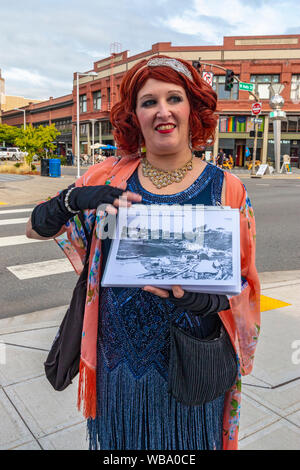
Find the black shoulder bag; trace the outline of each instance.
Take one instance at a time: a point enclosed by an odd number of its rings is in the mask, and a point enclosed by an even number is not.
[[[168,392],[180,403],[191,406],[200,405],[213,400],[222,395],[234,385],[237,375],[237,361],[235,352],[228,334],[222,324],[209,338],[201,339],[193,336],[173,323],[170,324],[170,355],[168,377]]]
[[[94,225],[90,234],[87,233],[82,212],[78,214],[87,239],[87,250],[85,264],[74,289],[70,305],[59,328],[44,365],[46,377],[56,391],[63,391],[72,381],[79,371],[81,345],[83,322],[86,298],[89,257]]]

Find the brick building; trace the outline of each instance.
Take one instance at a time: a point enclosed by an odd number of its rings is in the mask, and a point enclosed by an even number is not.
[[[2,122],[5,124],[21,127],[24,122],[24,110],[25,114],[26,125],[30,124],[34,127],[41,125],[47,126],[45,125],[55,124],[56,128],[62,133],[57,138],[56,144],[58,153],[65,155],[67,149],[72,147],[72,120],[73,98],[72,94],[70,94],[56,98],[50,97],[49,100],[38,102],[40,103],[32,103],[26,106],[20,107],[20,110],[13,110],[2,113]]]
[[[92,130],[94,126],[94,143],[99,142],[113,144],[112,128],[109,119],[109,111],[119,98],[119,89],[123,74],[139,60],[162,54],[191,61],[200,59],[204,62],[233,70],[235,74],[242,82],[253,83],[262,104],[260,131],[262,131],[262,137],[258,139],[257,157],[263,162],[270,160],[274,162],[273,128],[269,118],[270,109],[269,102],[270,96],[269,84],[280,83],[285,85],[282,95],[285,101],[283,109],[286,113],[288,119],[282,122],[281,154],[291,154],[293,165],[299,165],[300,145],[300,35],[281,35],[277,36],[254,36],[224,37],[223,45],[213,46],[174,46],[169,42],[153,44],[150,50],[130,57],[126,51],[115,53],[104,59],[94,62],[91,69],[97,76],[79,76],[80,129],[80,151],[89,153],[92,142]],[[249,134],[253,127],[251,108],[254,98],[246,91],[239,90],[237,81],[230,92],[225,91],[225,71],[206,65],[204,70],[214,72],[213,87],[219,96],[218,107],[219,121],[214,146],[210,149],[216,155],[220,148],[236,157],[236,164],[241,166],[245,165],[245,148],[253,149],[253,140]],[[56,101],[67,98],[67,104],[61,108],[62,118],[72,122],[72,141],[73,151],[76,155],[77,90],[76,73],[73,75],[73,94],[31,106],[30,114],[32,122],[41,121],[44,107],[49,111]],[[59,119],[52,112],[51,123]],[[3,122],[7,122],[7,113],[3,114]]]
[[[262,137],[258,139],[257,158],[264,162],[268,160],[274,161],[273,128],[269,118],[270,108],[269,104],[270,94],[269,85],[273,83],[281,83],[285,85],[282,95],[285,101],[283,110],[287,113],[287,120],[282,122],[281,153],[291,155],[293,164],[299,165],[300,147],[300,35],[282,35],[278,36],[236,37],[225,37],[222,46],[173,46],[169,43],[157,43],[149,50],[131,57],[125,51],[94,63],[92,70],[97,73],[97,77],[83,77],[79,78],[80,88],[80,141],[85,143],[88,152],[91,141],[91,126],[90,119],[96,119],[95,128],[95,142],[114,143],[109,120],[109,111],[119,96],[119,87],[123,74],[139,60],[161,54],[185,59],[190,61],[200,59],[204,62],[217,65],[233,70],[235,74],[242,82],[253,83],[262,104],[261,122],[259,130],[262,131]],[[204,65],[201,69],[214,72],[213,87],[218,95],[218,111],[219,117],[218,130],[214,147],[210,149],[216,154],[220,148],[236,157],[236,165],[244,166],[245,161],[245,148],[253,149],[253,139],[248,135],[253,128],[251,108],[254,98],[246,91],[239,90],[237,81],[230,92],[225,91],[225,71]],[[74,73],[73,107],[73,124],[76,120],[76,76]],[[76,152],[75,134],[73,131],[73,144]]]

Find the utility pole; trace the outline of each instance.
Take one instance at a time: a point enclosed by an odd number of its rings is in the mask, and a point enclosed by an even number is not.
[[[251,176],[255,176],[256,175],[255,166],[256,160],[257,146],[258,128],[258,118],[255,117],[254,122],[254,139],[253,152],[252,161]]]

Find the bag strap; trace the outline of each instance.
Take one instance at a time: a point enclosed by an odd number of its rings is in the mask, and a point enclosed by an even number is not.
[[[84,230],[87,242],[86,255],[85,260],[85,264],[87,264],[89,259],[90,252],[92,241],[96,218],[92,225],[91,230],[91,232],[89,233],[85,225],[85,221],[84,216],[82,211],[81,211],[77,214]]]

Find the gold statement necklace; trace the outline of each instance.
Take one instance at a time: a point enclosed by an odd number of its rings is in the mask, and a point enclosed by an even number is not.
[[[170,171],[162,170],[155,167],[148,161],[146,157],[142,157],[142,167],[143,175],[151,180],[151,181],[157,188],[161,188],[169,185],[175,182],[181,182],[184,178],[187,172],[193,169],[193,155],[190,160],[181,168]]]

